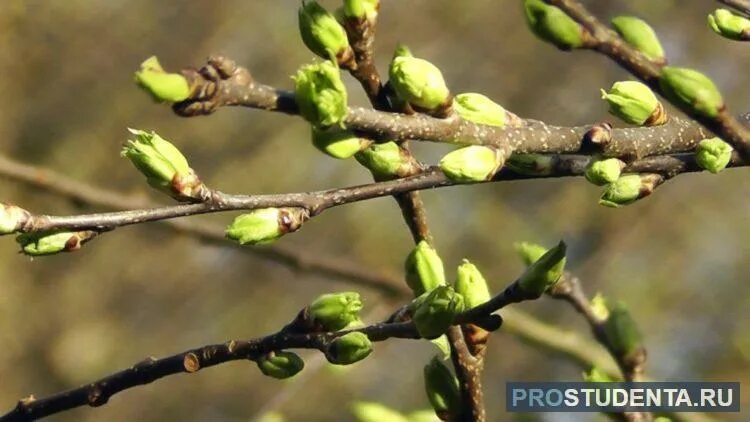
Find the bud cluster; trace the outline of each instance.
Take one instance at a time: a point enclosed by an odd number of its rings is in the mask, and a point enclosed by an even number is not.
[[[127,141],[122,150],[121,155],[129,159],[132,163],[146,178],[148,184],[154,188],[167,194],[180,201],[192,202],[201,200],[205,197],[207,189],[189,165],[187,160],[177,147],[154,132],[150,132],[134,129],[129,129],[134,138]]]
[[[348,113],[347,104],[347,94],[346,89],[341,79],[339,68],[329,60],[324,62],[306,65],[299,69],[296,75],[293,79],[295,83],[295,98],[301,115],[314,126],[321,128],[325,128],[335,125],[342,126]]]

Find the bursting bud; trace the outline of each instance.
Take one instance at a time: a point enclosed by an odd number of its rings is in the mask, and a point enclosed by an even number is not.
[[[443,262],[435,249],[422,239],[416,246],[408,256],[405,262],[405,273],[407,285],[411,288],[415,295],[418,296],[430,291],[439,286],[446,284]]]
[[[429,111],[437,110],[447,105],[450,99],[450,92],[446,85],[441,72],[436,66],[426,60],[406,55],[398,55],[391,61],[389,72],[389,82],[399,97],[412,105]]]
[[[344,0],[343,11],[343,15],[348,18],[363,19],[373,23],[377,18],[380,5],[380,0]]]
[[[515,246],[517,250],[528,266],[526,270],[518,280],[519,286],[530,298],[538,298],[546,291],[555,285],[563,274],[566,261],[566,244],[561,240],[558,245],[540,255],[539,254],[544,248],[539,245],[523,242]]]
[[[590,369],[588,373],[583,372],[583,377],[584,381],[589,382],[613,382],[617,381],[610,377],[605,371],[595,366]]]
[[[306,65],[301,68],[293,79],[295,83],[295,98],[302,116],[313,125],[319,127],[326,127],[336,125],[342,126],[348,112],[347,107],[347,93],[340,76],[339,68],[328,60],[324,62]]]
[[[226,228],[225,233],[227,238],[237,241],[242,245],[250,245],[270,243],[276,240],[285,234],[297,231],[308,217],[307,211],[301,208],[267,208],[263,209],[257,209],[245,214],[236,217],[230,225]]]
[[[357,422],[410,422],[410,420],[397,411],[386,406],[380,403],[372,402],[355,402],[351,407],[353,413]]]
[[[78,250],[85,243],[97,235],[97,233],[92,231],[82,231],[80,232],[56,232],[24,233],[16,237],[16,242],[21,245],[23,253],[30,256],[37,256],[50,255],[62,252],[69,252]]]
[[[366,334],[359,332],[351,332],[335,339],[330,345],[327,351],[326,356],[330,363],[338,365],[347,365],[355,363],[367,357],[372,351],[372,344]]]
[[[717,137],[701,140],[696,149],[695,155],[696,163],[702,168],[714,174],[718,173],[724,169],[730,162],[733,150],[732,146]]]
[[[628,123],[636,125],[654,126],[663,124],[667,121],[667,116],[662,105],[648,86],[640,82],[634,81],[621,81],[613,84],[609,92],[602,90],[602,99],[606,100],[609,105],[609,112],[613,115]]]
[[[191,90],[187,80],[183,75],[176,73],[167,73],[161,66],[156,56],[152,56],[141,63],[140,68],[135,74],[135,80],[138,85],[146,91],[158,102],[178,102],[186,100],[190,96]]]
[[[492,178],[502,165],[504,161],[502,154],[498,149],[487,146],[472,145],[458,149],[447,154],[442,158],[439,164],[441,169],[449,179],[455,182],[461,183],[487,181]]]
[[[541,0],[524,0],[524,5],[527,22],[531,30],[541,39],[551,43],[564,51],[584,46],[584,28],[559,8],[548,4]]]
[[[318,297],[309,307],[309,314],[316,326],[320,326],[326,331],[337,331],[343,329],[353,322],[360,322],[359,313],[363,306],[358,293],[354,292],[344,292],[338,293],[324,294]]]
[[[628,174],[622,176],[613,183],[609,184],[600,198],[599,204],[605,206],[615,208],[635,202],[635,201],[651,194],[661,180],[661,176],[653,174],[647,174],[643,175],[635,174]]]
[[[611,309],[609,317],[606,321],[604,326],[604,330],[610,345],[610,346],[617,356],[623,357],[627,357],[631,355],[641,347],[642,337],[636,323],[623,303],[619,303]]]
[[[451,372],[447,366],[437,357],[434,357],[424,368],[424,377],[426,394],[436,414],[442,420],[449,420],[450,415],[458,415],[461,404],[460,400],[459,383],[457,379]]]
[[[709,26],[713,31],[722,36],[729,39],[741,41],[746,41],[750,40],[750,19],[733,13],[729,10],[725,9],[716,9],[713,13],[708,15],[708,22]]]
[[[595,158],[590,161],[586,168],[584,175],[589,182],[595,185],[601,186],[613,183],[619,179],[621,172],[625,165],[625,163],[620,160],[615,158],[603,159],[597,159]]]
[[[660,42],[651,26],[643,20],[632,16],[620,16],[612,19],[611,22],[615,30],[623,39],[627,43],[648,57],[649,59],[661,62],[665,61],[665,54]]]
[[[465,258],[457,270],[457,279],[455,285],[456,292],[462,296],[466,307],[471,308],[478,306],[490,300],[491,298],[487,283],[483,276],[476,266]]]
[[[452,324],[457,314],[464,310],[464,302],[462,296],[454,291],[450,286],[445,285],[441,285],[424,294],[425,296],[417,301],[416,307],[412,319],[416,326],[417,330],[421,337],[429,339],[436,338],[445,333]]]
[[[372,141],[356,136],[353,132],[335,127],[327,129],[318,129],[312,126],[312,141],[314,146],[319,150],[332,157],[339,159],[346,159],[367,148],[372,144]]]
[[[665,96],[677,104],[692,110],[699,115],[712,118],[716,116],[724,106],[723,99],[718,89],[711,79],[699,72],[691,69],[667,66],[662,69],[662,73],[659,82]]]
[[[184,155],[171,143],[164,139],[153,131],[149,132],[135,129],[128,129],[134,138],[127,141],[122,150],[121,156],[128,158],[133,164],[146,178],[149,185],[181,201],[191,201],[199,198],[206,189],[195,173],[190,167]]]
[[[256,362],[259,368],[264,375],[278,379],[284,379],[292,377],[304,369],[304,361],[295,353],[284,351],[279,352],[272,352],[259,358]]]
[[[475,123],[500,127],[504,127],[506,120],[506,112],[504,108],[487,97],[481,94],[475,93],[463,93],[455,96],[454,101],[454,109],[461,118]]]
[[[512,154],[505,164],[507,168],[518,174],[532,176],[541,176],[550,175],[552,172],[554,158],[551,156],[539,154]]]
[[[0,235],[10,234],[19,230],[23,227],[30,217],[30,213],[27,211],[17,206],[8,204],[0,203]]]
[[[321,6],[315,0],[303,0],[302,4],[298,12],[298,19],[300,34],[305,45],[314,53],[322,58],[335,60],[340,64],[346,63],[352,59],[352,51],[349,44],[345,29],[341,26],[334,16]]]

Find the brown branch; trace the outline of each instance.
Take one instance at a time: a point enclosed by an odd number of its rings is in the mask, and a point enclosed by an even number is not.
[[[78,181],[63,174],[44,168],[34,166],[0,155],[0,176],[58,195],[86,205],[114,210],[149,208],[159,206],[140,197],[134,197]],[[322,276],[326,279],[346,281],[369,288],[375,289],[390,297],[402,297],[409,291],[399,279],[372,271],[348,260],[303,253],[295,249],[277,245],[266,245],[262,247],[240,249],[284,265],[292,269]],[[217,244],[230,245],[225,238],[223,227],[212,224],[197,225],[182,219],[160,221],[175,230],[194,236],[201,240]]]
[[[148,358],[129,368],[80,387],[40,399],[30,396],[19,401],[14,409],[0,417],[0,422],[23,421],[37,419],[77,407],[88,406],[96,407],[105,404],[111,396],[127,389],[146,384],[167,376],[182,373],[192,373],[205,368],[236,360],[254,360],[270,352],[291,349],[315,349],[325,353],[332,341],[346,333],[357,331],[366,334],[372,342],[381,342],[392,338],[413,339],[421,338],[413,322],[382,322],[351,330],[332,332],[299,332],[298,317],[277,333],[252,340],[234,340],[221,344],[215,344],[193,349],[161,359]],[[507,288],[498,298],[458,315],[453,324],[463,324],[477,321],[513,302],[514,298],[509,296]]]
[[[215,192],[215,201],[204,203],[172,205],[163,207],[67,216],[31,215],[22,231],[29,232],[56,230],[91,230],[104,231],[124,226],[201,214],[272,207],[298,207],[306,209],[314,216],[329,208],[380,197],[454,185],[438,168],[432,167],[417,175],[395,180],[334,189],[301,193],[254,195],[233,195]],[[656,173],[670,178],[682,173],[701,171],[692,155],[679,154],[672,156],[650,157],[632,162],[625,168],[625,172]],[[520,175],[506,168],[496,174],[491,181],[500,181],[536,178],[579,176],[583,174],[590,157],[584,156],[553,156],[549,168],[539,175]],[[102,199],[90,202],[108,205],[124,205],[121,198],[117,199],[108,195]],[[742,166],[747,165],[738,154],[734,154],[729,166]],[[85,189],[71,196],[82,198],[88,193]],[[79,185],[67,186],[63,183],[63,192]],[[9,162],[0,160],[0,174],[4,165]],[[424,234],[417,232],[414,238],[421,239]]]
[[[615,32],[602,23],[577,0],[545,0],[550,4],[557,6],[567,14],[586,28],[593,36],[593,45],[588,47],[609,57],[626,70],[650,86],[652,90],[664,96],[659,81],[664,63],[658,63],[649,59],[643,54],[629,45]],[[708,117],[696,112],[692,107],[681,105],[683,104],[672,103],[709,130],[731,144],[746,157],[750,157],[750,126],[745,125],[748,121],[747,116],[737,119],[727,110],[726,106],[721,109],[716,117]]]
[[[422,114],[405,114],[385,112],[361,107],[350,107],[345,123],[347,127],[374,139],[413,140],[459,144],[492,145],[508,153],[574,153],[587,152],[583,138],[593,125],[570,127],[553,126],[534,120],[524,120],[523,125],[501,128],[476,124],[461,119],[455,115],[445,119],[439,119]],[[227,69],[223,79],[206,79],[200,71],[186,70],[182,73],[197,87],[191,99],[174,105],[175,111],[184,117],[211,113],[223,106],[241,106],[296,115],[298,111],[292,92],[280,90],[254,81],[247,69],[238,66],[228,58],[213,56],[205,67],[221,67]],[[608,156],[630,158],[635,158],[692,151],[700,140],[710,137],[700,124],[689,120],[672,117],[667,124],[653,127],[617,128],[612,131],[611,142],[600,146],[600,152]],[[750,112],[740,118],[750,123]]]
[[[624,379],[629,382],[644,381],[643,374],[646,361],[646,352],[644,348],[639,348],[635,356],[625,356],[615,350],[611,340],[607,335],[605,326],[606,320],[595,314],[588,298],[583,290],[580,280],[570,272],[565,272],[562,278],[549,293],[551,297],[563,300],[571,304],[576,311],[581,314],[589,325],[596,340],[607,349],[612,357],[617,363]],[[632,422],[641,421],[649,421],[653,419],[653,415],[649,412],[625,412],[621,414],[624,420]]]

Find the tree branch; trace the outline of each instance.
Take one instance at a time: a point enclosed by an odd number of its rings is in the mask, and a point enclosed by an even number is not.
[[[454,114],[444,120],[421,114],[410,115],[380,111],[359,107],[350,107],[345,123],[348,128],[375,139],[414,140],[458,144],[493,145],[506,153],[572,153],[587,152],[588,146],[583,142],[584,136],[593,126],[560,127],[529,119],[523,121],[523,125],[501,128],[476,124],[461,119]],[[209,114],[224,106],[241,106],[296,115],[298,111],[292,92],[280,90],[254,81],[247,69],[238,66],[226,57],[211,57],[206,67],[223,67],[225,78],[216,80],[206,80],[201,72],[189,69],[182,72],[194,85],[201,88],[195,90],[192,98],[174,105],[175,112],[184,116]],[[666,124],[652,127],[624,128],[613,129],[611,141],[602,146],[596,151],[608,156],[632,159],[650,156],[692,151],[700,140],[710,137],[700,124],[673,116]],[[750,123],[750,112],[740,118]]]
[[[657,63],[626,43],[617,33],[603,24],[577,0],[544,0],[549,4],[557,6],[587,29],[593,37],[593,44],[587,47],[608,56],[622,67],[651,87],[651,89],[663,96],[663,91],[659,83],[662,68],[666,63]],[[691,107],[673,103],[677,107],[708,129],[732,145],[746,157],[750,157],[750,127],[746,125],[750,120],[746,114],[738,119],[733,116],[725,106],[721,109],[716,117],[708,117],[698,113]]]
[[[14,409],[0,417],[0,422],[23,421],[37,419],[77,407],[86,406],[96,407],[107,403],[111,396],[127,389],[146,384],[167,376],[182,373],[192,373],[205,368],[236,360],[254,360],[270,352],[291,349],[315,349],[325,353],[329,345],[337,338],[354,331],[365,333],[372,342],[381,342],[392,338],[413,339],[421,339],[414,322],[382,322],[351,330],[332,332],[300,332],[296,330],[295,320],[276,333],[253,340],[236,340],[200,347],[160,359],[148,358],[129,368],[80,387],[40,399],[30,396],[19,401]],[[496,299],[458,315],[454,320],[454,324],[472,323],[513,302],[508,300],[507,290],[501,294],[505,299]]]
[[[396,180],[318,191],[300,193],[253,195],[233,195],[215,192],[215,201],[203,203],[174,205],[161,207],[68,216],[40,215],[31,215],[23,228],[22,232],[34,232],[56,230],[90,230],[103,231],[130,225],[201,214],[272,207],[299,207],[308,210],[313,217],[329,208],[380,197],[422,190],[457,185],[435,167],[430,167],[420,174]],[[662,175],[667,179],[686,172],[703,171],[695,162],[693,155],[687,154],[669,156],[651,157],[635,161],[625,167],[625,172],[654,173]],[[494,175],[492,182],[534,178],[582,176],[590,157],[582,156],[553,156],[549,165],[541,175],[520,175],[506,168]],[[747,164],[738,154],[734,154],[729,166],[743,166]],[[96,203],[121,202],[108,196]],[[86,195],[79,192],[76,196],[81,197]],[[62,190],[69,189],[63,184]],[[0,162],[0,167],[8,162]],[[423,235],[419,233],[414,237]]]

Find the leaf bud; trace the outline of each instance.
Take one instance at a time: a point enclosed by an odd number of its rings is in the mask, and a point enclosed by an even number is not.
[[[259,358],[256,362],[258,367],[264,375],[278,379],[284,379],[292,377],[301,371],[304,367],[304,362],[296,353],[285,351],[272,352]]]
[[[245,214],[236,217],[230,225],[226,229],[225,233],[227,238],[237,241],[242,245],[250,245],[270,243],[276,240],[285,234],[297,231],[309,216],[308,212],[304,209],[300,208],[265,208],[263,209],[257,209]]]

